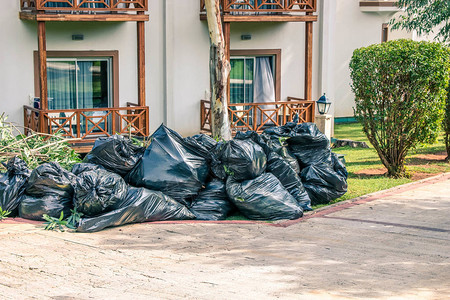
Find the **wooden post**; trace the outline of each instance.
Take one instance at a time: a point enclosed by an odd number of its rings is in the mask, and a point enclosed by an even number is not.
[[[142,107],[146,105],[145,94],[145,21],[137,21],[137,48],[138,78],[138,105]],[[145,12],[138,12],[138,14],[142,14]]]
[[[225,54],[226,60],[230,63],[231,56],[230,54],[231,40],[230,36],[231,30],[231,23],[229,22],[224,22],[223,29],[225,44]],[[227,103],[230,103],[230,72],[227,77]]]
[[[305,25],[305,88],[305,100],[312,100],[312,69],[313,59],[312,55],[313,47],[313,22],[306,22]],[[312,13],[308,12],[307,15],[312,15]]]
[[[38,21],[38,52],[39,74],[40,109],[45,111],[48,110],[48,100],[47,77],[47,60],[46,43],[46,39],[45,22],[41,21]],[[40,112],[39,117],[39,131],[44,133],[47,132],[47,127],[44,123],[44,117],[42,112]]]
[[[211,127],[213,137],[227,140],[231,140],[231,132],[228,114],[228,107],[227,84],[230,71],[230,65],[226,55],[226,44],[223,31],[220,8],[220,0],[206,0],[205,4],[207,15],[207,19],[210,38],[210,75],[211,97]]]

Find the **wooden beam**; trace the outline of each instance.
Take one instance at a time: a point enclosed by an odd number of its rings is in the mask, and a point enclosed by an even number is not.
[[[226,60],[230,63],[231,55],[231,36],[231,23],[229,22],[224,22],[223,25],[223,30],[225,45],[225,56]],[[230,94],[230,73],[228,74],[227,83],[227,95],[228,99],[227,100],[229,104],[231,99]]]
[[[45,22],[38,22],[38,50],[39,72],[39,86],[40,86],[39,90],[41,105],[41,109],[48,110],[47,93],[47,63],[46,40],[46,33]]]
[[[319,18],[315,15],[226,15],[222,18],[224,22],[316,22]],[[200,14],[200,20],[206,20],[206,14]]]
[[[47,98],[48,94],[47,83],[47,62],[46,43],[46,39],[45,22],[38,22],[38,47],[39,69],[39,81],[40,107],[43,111],[48,109],[48,103]],[[39,120],[39,132],[47,132],[47,129],[44,123],[43,113],[40,113]]]
[[[145,106],[146,101],[145,98],[145,22],[139,21],[137,24],[137,47],[138,81],[138,106]]]
[[[19,16],[21,20],[44,21],[42,22],[53,21],[83,21],[90,22],[94,21],[105,22],[116,22],[139,21],[149,21],[149,16],[144,14],[143,12],[136,14],[48,14],[42,13],[24,12],[20,12]]]
[[[305,86],[304,84],[305,92],[305,100],[312,100],[312,72],[313,56],[312,58],[313,50],[313,22],[306,22],[305,27]]]
[[[390,1],[392,2],[384,1],[360,1],[359,6],[362,7],[396,7],[396,1]]]

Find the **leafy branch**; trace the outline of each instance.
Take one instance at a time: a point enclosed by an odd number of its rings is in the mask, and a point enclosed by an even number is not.
[[[46,214],[43,215],[43,219],[48,221],[44,223],[45,227],[44,229],[47,230],[58,230],[63,232],[64,230],[64,226],[70,229],[76,229],[75,227],[70,224],[67,220],[64,220],[64,214],[62,211],[61,214],[59,218],[52,217]]]
[[[2,221],[6,219],[7,219],[7,218],[10,214],[11,212],[7,210],[3,210],[1,206],[0,209],[0,221]]]
[[[5,114],[0,114],[0,162],[6,162],[9,158],[17,156],[26,162],[28,166],[32,169],[43,163],[52,161],[57,162],[66,169],[70,169],[73,164],[81,161],[78,154],[71,148],[67,142],[73,141],[75,139],[66,139],[62,133],[50,134],[37,133],[29,130],[30,134],[27,136],[22,133],[20,127],[6,121]],[[3,167],[0,164],[0,169]]]

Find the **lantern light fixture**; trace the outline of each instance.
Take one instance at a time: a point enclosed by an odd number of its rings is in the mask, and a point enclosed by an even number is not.
[[[323,115],[328,113],[329,110],[331,105],[331,101],[327,98],[325,93],[316,101],[319,114]]]

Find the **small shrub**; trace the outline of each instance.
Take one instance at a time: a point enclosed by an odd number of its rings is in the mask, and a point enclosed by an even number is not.
[[[397,40],[354,50],[350,64],[352,83],[352,89],[355,94],[355,116],[362,125],[365,133],[376,150],[381,161],[388,171],[388,176],[395,177],[402,177],[406,176],[404,161],[409,150],[419,144],[434,141],[439,133],[444,115],[444,107],[447,87],[449,78],[450,58],[450,51],[439,43],[417,42],[406,40]]]

